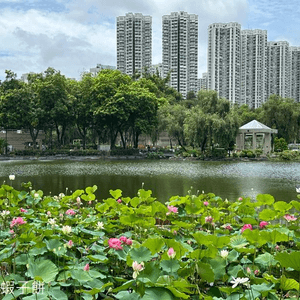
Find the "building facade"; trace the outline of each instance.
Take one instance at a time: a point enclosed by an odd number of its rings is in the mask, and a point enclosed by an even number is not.
[[[291,98],[293,98],[296,102],[300,102],[300,47],[290,47],[291,51]]]
[[[235,22],[229,23],[217,23],[211,24],[208,28],[208,73],[208,89],[217,91],[220,97],[223,97],[227,99],[233,104],[240,103],[240,89],[241,67],[241,25]]]
[[[268,42],[267,47],[267,95],[269,96],[275,94],[285,98],[291,97],[291,50],[288,42],[284,41],[279,41],[277,42]]]
[[[126,74],[131,76],[136,73],[142,73],[146,69],[150,69],[152,64],[152,16],[144,16],[140,13],[127,13],[126,15],[117,17],[117,69]]]
[[[170,79],[170,86],[174,88],[185,97],[189,91],[197,92],[198,68],[198,16],[194,14],[189,14],[182,11],[180,12],[173,12],[169,15],[164,15],[162,18],[162,71],[163,77],[166,77],[169,72],[171,72]]]
[[[257,29],[253,30],[241,30],[241,59],[240,104],[246,104],[250,107],[255,109],[261,106],[267,99],[267,31]]]
[[[116,66],[112,66],[108,65],[96,64],[98,65],[94,68],[90,68],[90,73],[93,73],[91,74],[96,75],[101,71],[105,69],[116,70]]]

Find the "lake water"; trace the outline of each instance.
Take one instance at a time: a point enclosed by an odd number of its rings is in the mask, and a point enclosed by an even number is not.
[[[76,161],[70,160],[36,161],[25,160],[21,161],[0,161],[0,183],[9,183],[8,174],[16,174],[16,179],[12,184],[17,189],[21,190],[21,183],[31,181],[34,189],[41,189],[47,194],[57,195],[61,192],[65,193],[67,188],[69,193],[78,189],[82,189],[88,186],[97,185],[99,189],[96,193],[98,199],[108,198],[110,189],[121,189],[124,196],[133,197],[142,186],[146,189],[152,189],[154,197],[163,202],[167,201],[173,195],[186,195],[190,189],[194,193],[205,191],[205,193],[211,192],[225,199],[234,200],[241,196],[255,197],[258,193],[268,193],[273,195],[276,200],[288,201],[297,199],[296,186],[300,185],[300,164],[295,162],[263,162],[259,161],[239,162],[182,161],[156,160],[128,160],[124,161],[118,160],[90,160]]]

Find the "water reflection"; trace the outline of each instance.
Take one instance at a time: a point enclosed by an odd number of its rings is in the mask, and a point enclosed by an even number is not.
[[[241,196],[255,197],[257,193],[269,193],[275,196],[276,200],[288,201],[296,198],[295,186],[300,183],[300,174],[299,163],[255,162],[233,162],[171,161],[116,161],[98,160],[92,161],[88,160],[80,161],[54,160],[56,161],[0,161],[0,182],[8,181],[8,174],[16,174],[14,186],[19,189],[22,182],[32,181],[34,189],[42,189],[47,193],[57,194],[66,190],[72,191],[94,185],[98,185],[97,198],[105,198],[109,196],[109,189],[122,189],[124,196],[134,196],[143,183],[145,189],[152,189],[154,197],[164,202],[172,195],[184,195],[192,188],[192,193],[203,192],[212,192],[221,197],[233,200]]]

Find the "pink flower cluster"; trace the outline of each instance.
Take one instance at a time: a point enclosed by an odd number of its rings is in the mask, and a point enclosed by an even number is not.
[[[259,225],[260,229],[264,229],[269,223],[265,221],[261,221]]]
[[[295,215],[291,215],[287,214],[283,217],[287,220],[285,221],[291,222],[292,221],[296,221],[297,219],[297,218],[293,216]]]
[[[252,229],[252,225],[250,224],[246,224],[242,227],[241,232],[242,233],[247,229],[253,230]]]
[[[27,210],[22,208],[21,206],[20,211],[21,212],[27,213]]]
[[[74,215],[77,213],[72,209],[68,209],[66,212],[67,215]]]
[[[132,240],[124,236],[119,237],[121,238],[111,238],[108,240],[108,244],[110,248],[112,248],[116,250],[121,250],[123,249],[123,245],[125,244],[129,246],[132,245]]]
[[[213,217],[212,216],[209,216],[205,217],[205,222],[208,223],[212,223],[213,221]]]
[[[18,226],[26,223],[26,221],[24,221],[22,217],[16,217],[18,218],[13,218],[12,222],[11,220],[10,228],[13,228],[14,226]]]
[[[167,207],[169,211],[169,212],[166,213],[166,215],[168,215],[172,212],[173,213],[178,213],[178,208],[173,206],[169,206],[169,204]]]

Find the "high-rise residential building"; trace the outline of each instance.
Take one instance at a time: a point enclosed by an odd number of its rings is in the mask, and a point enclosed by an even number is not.
[[[194,14],[189,14],[186,12],[180,11],[182,12],[173,12],[169,15],[164,15],[162,18],[162,71],[164,78],[171,70],[170,81],[170,86],[174,88],[185,97],[189,91],[197,92],[198,62],[198,16]]]
[[[126,15],[117,17],[117,69],[126,74],[131,75],[138,73],[142,73],[145,69],[149,69],[152,64],[152,16],[144,16],[140,13],[127,13]]]
[[[241,30],[241,69],[240,92],[240,104],[247,104],[251,108],[259,108],[267,99],[267,31],[265,30],[256,29],[254,30]]]
[[[198,91],[203,90],[207,90],[207,79],[208,75],[207,72],[203,72],[205,73],[202,73],[202,78],[199,78],[198,81],[198,85],[197,89]]]
[[[232,104],[240,102],[240,89],[241,67],[241,25],[235,22],[229,23],[216,23],[209,25],[208,30],[208,89],[217,91],[220,97],[223,97],[229,100]]]
[[[96,64],[98,65],[94,68],[90,68],[90,73],[93,73],[91,74],[96,75],[101,71],[105,69],[115,70],[117,68],[114,66],[100,64]]]
[[[296,102],[300,102],[300,47],[290,47],[291,51],[291,98],[293,98]]]
[[[291,97],[291,50],[288,42],[284,41],[272,42],[267,42],[267,95],[269,96],[275,94],[285,98]]]

